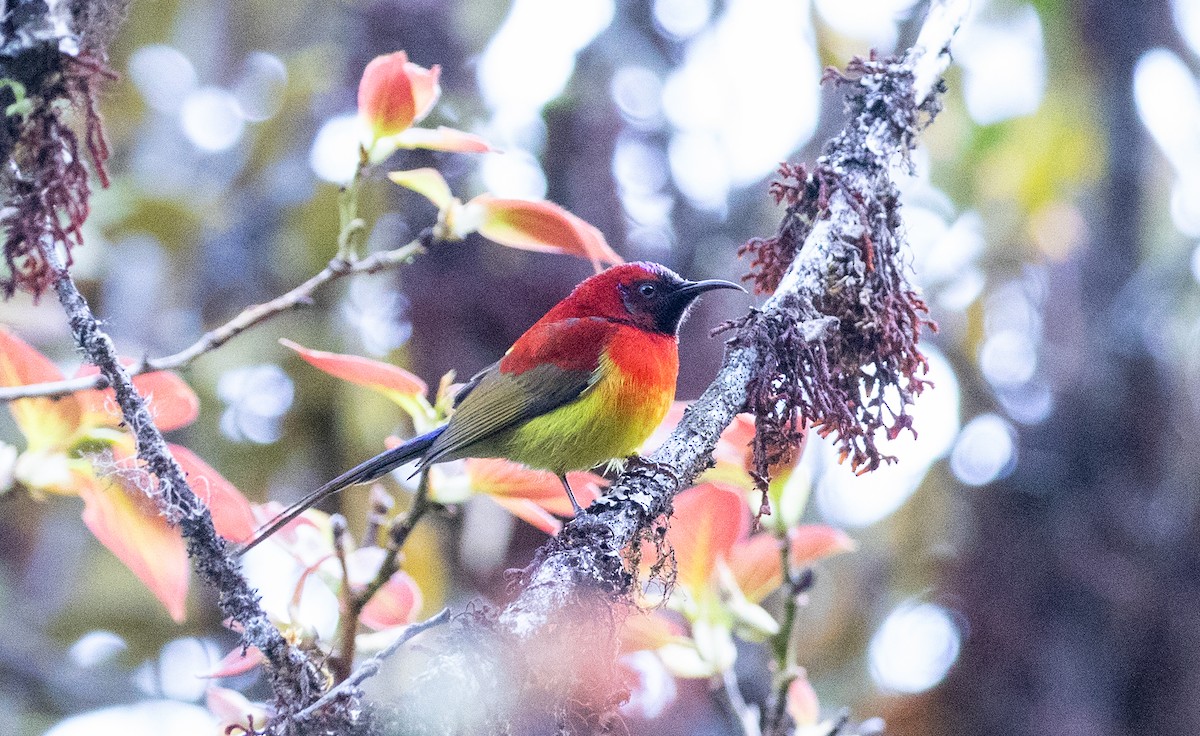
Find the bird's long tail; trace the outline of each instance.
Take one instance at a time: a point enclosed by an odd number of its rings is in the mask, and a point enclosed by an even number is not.
[[[255,537],[236,553],[239,557],[282,528],[308,509],[325,498],[346,488],[378,479],[397,467],[422,456],[445,429],[440,427],[430,432],[419,436],[386,451],[354,467],[325,484],[283,511],[256,533]]]

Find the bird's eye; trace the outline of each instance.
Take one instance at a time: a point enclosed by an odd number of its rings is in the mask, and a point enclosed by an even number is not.
[[[657,293],[657,289],[655,285],[651,283],[644,283],[638,287],[638,292],[644,297],[652,297]]]

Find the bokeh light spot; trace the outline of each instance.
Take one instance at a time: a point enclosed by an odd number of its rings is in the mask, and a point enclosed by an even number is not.
[[[197,74],[190,60],[181,51],[166,45],[157,44],[140,47],[129,57],[128,70],[130,78],[143,98],[150,107],[160,112],[171,114],[178,112],[186,97],[197,87]]]
[[[180,110],[180,120],[184,134],[198,150],[213,153],[228,150],[238,143],[244,131],[245,122],[236,98],[229,91],[215,87],[205,87],[189,93],[184,100]]]
[[[997,480],[1011,472],[1015,466],[1017,458],[1016,434],[1012,426],[996,414],[988,413],[975,417],[963,428],[951,453],[950,467],[955,476],[962,482],[974,486],[980,486]]]
[[[892,611],[871,639],[868,655],[872,677],[879,686],[888,691],[911,694],[926,691],[942,681],[958,657],[961,649],[961,635],[948,610],[934,604],[904,603]]]

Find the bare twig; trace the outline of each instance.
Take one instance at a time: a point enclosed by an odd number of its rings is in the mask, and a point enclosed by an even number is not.
[[[746,702],[743,696],[733,668],[727,668],[716,682],[714,694],[728,711],[730,718],[735,725],[740,736],[762,736],[758,723],[758,716],[757,709]]]
[[[450,621],[450,609],[443,609],[440,613],[423,622],[411,625],[394,641],[378,653],[362,663],[347,679],[326,693],[310,705],[289,717],[294,721],[303,721],[309,719],[323,708],[331,704],[340,697],[353,696],[359,685],[367,679],[377,674],[384,660],[395,652],[404,644],[419,634],[434,627]]]
[[[375,576],[359,594],[355,595],[350,591],[348,572],[344,570],[345,580],[343,590],[345,603],[339,621],[339,630],[337,638],[340,643],[335,661],[337,665],[336,681],[341,682],[349,674],[355,652],[359,618],[367,604],[399,569],[400,552],[419,521],[432,506],[429,497],[429,474],[427,469],[421,472],[417,490],[412,504],[406,512],[394,520],[389,530],[389,538],[385,555]],[[344,561],[344,549],[340,556]]]
[[[351,261],[335,258],[321,271],[290,291],[264,303],[248,307],[230,321],[206,333],[191,345],[176,353],[158,358],[146,358],[125,368],[131,376],[148,372],[183,368],[199,357],[220,347],[243,332],[273,317],[308,304],[315,290],[325,284],[352,275],[376,273],[402,265],[423,252],[432,236],[432,230],[426,230],[416,240],[402,247],[377,253],[358,261]],[[103,373],[66,380],[0,388],[0,402],[33,397],[61,397],[77,391],[106,388],[110,385]]]
[[[767,736],[784,736],[788,733],[787,694],[791,685],[802,671],[798,666],[796,652],[796,628],[798,620],[799,597],[812,586],[814,578],[811,567],[799,572],[793,568],[788,550],[785,546],[781,551],[785,593],[784,616],[779,631],[771,641],[775,657],[775,679],[772,697],[768,702],[764,716],[763,733]]]
[[[339,593],[339,624],[345,631],[349,631],[350,645],[347,649],[344,645],[342,655],[330,658],[329,662],[335,684],[344,681],[351,673],[353,657],[353,641],[358,629],[356,625],[346,623],[350,620],[354,597],[351,590],[351,578],[346,549],[346,538],[348,533],[345,518],[338,513],[330,518],[335,555],[338,561],[342,578],[342,584]],[[345,656],[346,651],[349,655]]]

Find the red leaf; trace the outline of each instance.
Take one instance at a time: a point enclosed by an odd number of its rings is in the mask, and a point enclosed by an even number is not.
[[[750,601],[758,603],[782,584],[783,579],[781,542],[771,534],[763,533],[753,536],[736,544],[730,554],[729,565],[740,590]]]
[[[183,470],[192,489],[209,509],[217,532],[227,539],[236,542],[247,542],[254,536],[256,525],[250,504],[240,491],[189,449],[178,445],[170,445],[171,452]]]
[[[29,450],[39,450],[55,446],[67,440],[79,426],[81,415],[80,403],[73,395],[57,400],[44,398],[16,400],[8,404],[18,428],[27,439]],[[8,387],[62,380],[63,376],[56,366],[38,351],[4,327],[0,326],[0,385]]]
[[[419,128],[410,128],[391,139],[397,148],[410,149],[419,149],[465,153],[486,153],[494,150],[486,140],[476,135],[448,127],[440,126],[435,129]]]
[[[405,571],[397,571],[391,577],[370,600],[363,609],[360,615],[360,622],[376,631],[414,622],[422,604],[422,594],[415,581]]]
[[[786,698],[786,708],[788,713],[800,728],[817,724],[819,717],[819,704],[817,695],[805,674],[800,674],[788,687]]]
[[[150,590],[164,605],[173,619],[181,623],[185,618],[189,571],[188,559],[182,538],[158,512],[151,500],[140,490],[113,483],[82,478],[77,488],[85,503],[83,520],[98,540],[118,557]]]
[[[788,531],[790,560],[794,566],[803,566],[830,556],[854,550],[857,545],[844,531],[821,524],[796,526]]]
[[[660,447],[679,423],[690,402],[680,401],[674,401],[663,420],[641,447],[640,452],[644,457]]]
[[[247,647],[243,654],[243,648],[238,646],[227,654],[212,671],[202,675],[206,678],[218,678],[235,676],[249,671],[263,662],[264,657],[261,651],[256,647]]]
[[[408,61],[405,51],[399,51],[376,57],[365,68],[359,84],[358,97],[359,114],[371,128],[374,139],[395,135],[405,130],[428,114],[440,94],[438,79],[441,70],[437,66],[427,69]]]
[[[199,399],[189,385],[175,373],[167,371],[156,371],[133,377],[133,383],[139,394],[147,400],[148,408],[160,431],[168,431],[189,425],[199,416]],[[120,410],[116,405],[114,391],[108,389],[84,391],[77,394],[86,414],[84,422],[102,426],[117,426],[122,420]],[[98,368],[89,365],[79,368],[76,376],[88,376],[98,374]],[[133,363],[128,359],[121,361],[127,365]]]
[[[479,223],[477,230],[482,236],[508,247],[535,251],[564,253],[588,259],[599,268],[600,263],[617,264],[624,262],[608,245],[603,235],[597,228],[552,202],[494,198],[489,195],[482,195],[471,200],[466,206],[471,213],[464,218],[470,221],[477,217]]]
[[[410,372],[391,364],[362,357],[308,349],[289,340],[281,339],[281,344],[295,351],[307,362],[321,370],[338,378],[372,389],[390,397],[397,395],[404,397],[424,396],[427,391],[426,384]]]
[[[696,591],[706,587],[718,559],[728,558],[735,542],[745,533],[749,523],[749,512],[740,490],[722,484],[707,483],[682,491],[674,500],[674,514],[667,537],[674,549],[678,566],[677,571],[678,582]]]
[[[647,612],[638,610],[632,613],[621,624],[619,631],[621,653],[627,653],[643,650],[653,650],[684,637],[685,633],[681,626],[658,610]]]
[[[715,460],[718,464],[727,463],[740,469],[750,469],[752,465],[752,452],[751,443],[755,434],[755,427],[753,415],[743,413],[736,416],[733,421],[721,434],[713,454]]]

